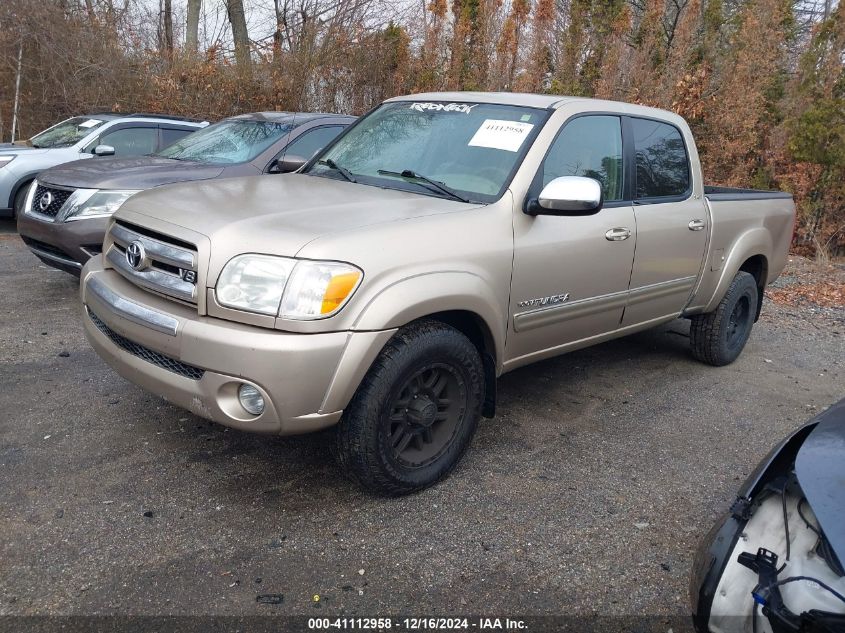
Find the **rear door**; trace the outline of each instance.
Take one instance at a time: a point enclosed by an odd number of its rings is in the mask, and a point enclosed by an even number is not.
[[[693,290],[700,271],[709,233],[709,218],[702,198],[693,195],[693,182],[688,152],[682,133],[678,128],[664,121],[637,117],[625,117],[626,133],[634,163],[634,209],[637,231],[637,246],[631,278],[629,298],[622,323],[623,327],[679,315],[686,305]]]
[[[540,215],[532,217],[517,210],[514,216],[514,261],[510,304],[511,328],[507,341],[508,361],[527,362],[531,356],[554,354],[567,344],[614,331],[619,327],[625,305],[637,237],[630,194],[625,185],[621,116],[608,114],[577,115],[568,121],[553,142],[529,190],[528,198],[535,198],[543,187],[556,177],[571,175],[591,177],[601,182],[605,201],[603,208],[595,215],[575,217]]]

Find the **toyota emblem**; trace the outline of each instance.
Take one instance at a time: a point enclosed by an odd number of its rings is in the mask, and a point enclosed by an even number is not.
[[[141,270],[145,267],[146,261],[146,252],[141,242],[136,240],[129,244],[125,253],[127,263],[135,270]]]
[[[53,202],[53,196],[51,192],[47,191],[39,199],[38,204],[41,211],[46,211]]]

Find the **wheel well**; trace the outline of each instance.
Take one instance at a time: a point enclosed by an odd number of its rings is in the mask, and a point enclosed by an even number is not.
[[[453,327],[465,335],[478,349],[482,359],[485,375],[485,400],[481,411],[485,417],[493,417],[495,413],[496,395],[496,352],[494,340],[487,324],[478,314],[469,311],[455,310],[441,312],[428,315],[424,318],[439,321]]]
[[[9,208],[11,208],[14,215],[14,207],[15,199],[19,191],[28,187],[36,177],[35,173],[24,177],[19,180],[12,189],[11,192],[9,202]]]
[[[749,258],[741,265],[739,270],[751,274],[755,279],[758,289],[758,303],[755,318],[755,322],[758,320],[761,312],[764,292],[768,275],[768,262],[764,255],[756,255]]]

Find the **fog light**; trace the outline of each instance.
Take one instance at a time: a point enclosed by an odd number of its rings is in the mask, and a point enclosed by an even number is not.
[[[257,416],[263,413],[265,406],[264,398],[258,390],[254,386],[247,384],[242,384],[239,388],[238,395],[241,406],[249,413]]]

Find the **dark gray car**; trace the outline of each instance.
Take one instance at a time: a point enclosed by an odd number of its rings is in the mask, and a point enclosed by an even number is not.
[[[18,218],[18,232],[31,251],[48,265],[76,274],[91,256],[100,252],[108,217],[128,198],[139,191],[172,183],[294,171],[339,134],[355,117],[335,114],[263,112],[231,117],[181,139],[156,153],[141,157],[75,161],[41,172],[31,186],[25,204],[25,210]]]

